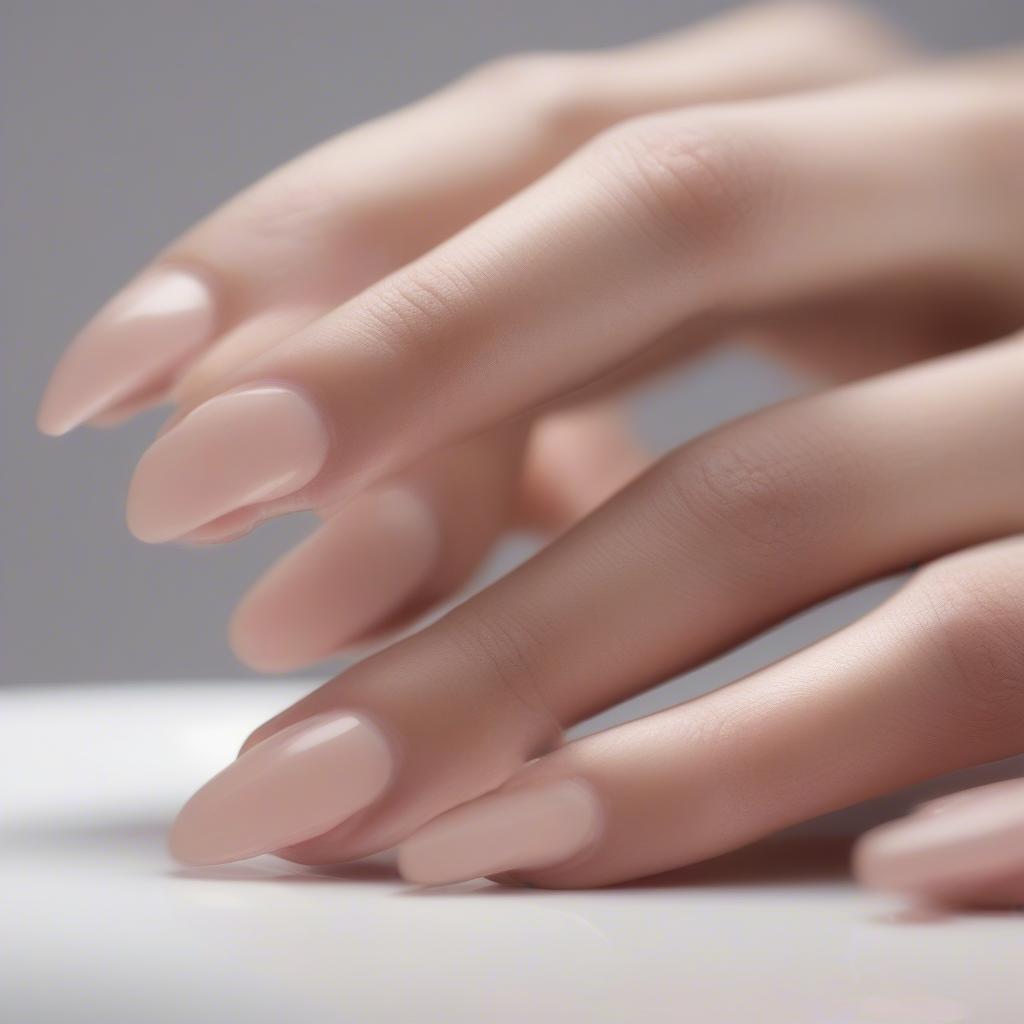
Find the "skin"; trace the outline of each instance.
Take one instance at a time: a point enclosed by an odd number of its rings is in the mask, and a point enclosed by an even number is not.
[[[232,539],[267,517],[312,507],[328,521],[300,554],[256,584],[237,612],[231,635],[240,656],[267,670],[305,665],[353,641],[406,623],[460,586],[503,530],[528,524],[553,538],[535,558],[429,626],[369,657],[257,730],[245,749],[316,714],[359,713],[378,725],[402,755],[383,796],[341,824],[277,852],[303,863],[334,863],[398,844],[411,852],[501,796],[573,782],[591,794],[601,826],[558,862],[513,873],[537,886],[603,886],[722,853],[787,825],[949,771],[1021,753],[1024,728],[1024,479],[1021,475],[1024,293],[1024,59],[1012,52],[947,63],[926,62],[862,16],[841,8],[800,5],[751,9],[679,35],[597,54],[533,56],[482,69],[417,105],[338,137],[245,192],[159,255],[155,267],[187,269],[216,296],[216,328],[203,346],[91,417],[105,426],[170,395],[177,408],[132,483],[136,522],[157,485],[169,487],[166,452],[189,413],[239,389],[274,386],[301,397],[324,430],[314,470],[288,493],[228,510],[184,532],[195,543]],[[652,464],[626,430],[617,405],[628,388],[736,332],[837,385],[724,426]],[[854,625],[709,696],[571,744],[560,744],[562,729],[706,659],[830,595],[913,564],[924,565],[897,596]],[[984,852],[1020,833],[1024,801],[982,799],[966,830],[905,843],[869,835],[855,861],[865,883],[955,902],[1020,902],[1019,873]],[[417,496],[434,524],[429,557],[414,575],[381,535],[374,622],[333,622],[348,598],[337,585],[373,545],[375,522],[358,503],[397,487]],[[932,865],[922,876],[893,866],[915,856]]]

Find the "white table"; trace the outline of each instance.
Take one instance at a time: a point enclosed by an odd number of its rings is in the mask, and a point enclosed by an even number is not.
[[[1007,913],[920,921],[900,911],[898,903],[861,893],[848,883],[834,840],[769,848],[658,882],[606,891],[561,893],[501,888],[484,882],[432,891],[409,889],[395,878],[386,859],[317,874],[268,857],[240,865],[194,872],[175,867],[163,850],[164,829],[183,798],[230,757],[248,729],[298,695],[296,684],[193,683],[15,688],[0,692],[0,905],[0,1018],[7,1024],[102,1021],[106,1024],[372,1022],[519,1024],[575,1022],[814,1024],[1018,1024],[1024,1020],[1024,917]]]

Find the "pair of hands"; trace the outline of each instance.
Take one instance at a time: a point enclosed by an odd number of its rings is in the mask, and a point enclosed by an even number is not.
[[[239,657],[263,671],[291,670],[410,620],[458,590],[504,530],[528,526],[552,537],[540,554],[439,620],[363,661],[255,731],[238,759],[187,803],[171,836],[176,854],[198,864],[273,852],[310,865],[352,859],[398,844],[400,869],[410,880],[437,884],[485,874],[548,886],[604,885],[709,857],[804,819],[940,774],[1024,752],[1024,337],[1010,336],[1024,321],[1024,59],[1011,53],[956,63],[930,62],[857,13],[826,4],[754,7],[677,35],[600,53],[531,55],[484,67],[422,102],[332,139],[235,198],[168,248],[91,322],[58,364],[40,409],[40,428],[57,435],[85,422],[107,426],[170,397],[177,409],[136,469],[128,500],[129,527],[144,541],[227,542],[279,513],[315,508],[325,523],[249,590],[230,631]],[[940,899],[1014,903],[1024,899],[1024,788],[1007,782],[945,800],[862,839],[856,862],[865,882]],[[737,332],[838,385],[725,426],[650,464],[618,410],[629,387]],[[563,746],[562,730],[832,594],[918,562],[925,565],[895,597],[852,626],[719,692]]]

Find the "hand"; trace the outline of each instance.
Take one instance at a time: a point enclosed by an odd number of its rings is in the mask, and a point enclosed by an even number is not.
[[[883,374],[749,417],[681,448],[612,496],[524,566],[422,631],[356,666],[257,731],[239,760],[195,796],[179,819],[174,844],[183,858],[206,863],[275,850],[310,864],[348,859],[401,842],[400,865],[412,880],[435,882],[509,871],[540,885],[601,885],[713,855],[801,819],[952,769],[1020,753],[1024,710],[1020,599],[1024,583],[1019,397],[1024,340],[1012,339]],[[129,521],[144,539],[227,535],[290,507],[336,508],[340,520],[381,480],[402,480],[467,445],[509,442],[531,410],[614,389],[722,331],[756,327],[765,341],[851,377],[977,343],[1021,324],[1021,67],[1007,57],[990,63],[920,69],[841,89],[662,113],[606,131],[537,181],[445,241],[322,317],[313,300],[298,304],[308,325],[285,339],[289,311],[243,317],[181,380],[173,424],[142,459],[130,494]],[[917,562],[931,561],[899,595],[856,625],[721,691],[652,717],[559,747],[560,730],[843,588]],[[469,518],[465,504],[425,500],[417,506],[438,530],[434,559],[445,560],[446,515]],[[216,241],[252,222],[230,207],[197,233]],[[210,332],[204,289],[174,314]],[[302,246],[281,226],[300,204],[263,226],[272,247]],[[98,346],[95,333],[71,357],[65,377]],[[44,424],[57,429],[65,396],[44,406]],[[221,295],[247,295],[230,273],[220,273]],[[180,255],[177,264],[216,266],[214,259]]]
[[[507,59],[474,72],[422,103],[334,139],[261,182],[174,243],[86,328],[59,365],[39,411],[42,430],[59,434],[84,421],[108,426],[176,392],[180,418],[209,394],[231,389],[242,366],[314,336],[319,318],[381,277],[405,265],[544,173],[602,129],[630,116],[680,105],[790,91],[888,70],[911,59],[907,49],[867,19],[835,7],[800,3],[742,11],[694,30],[618,50]],[[425,295],[409,292],[402,308],[391,304],[393,278],[375,292],[379,300],[352,310],[361,336],[344,342],[346,366],[328,403],[351,418],[330,427],[338,446],[327,456],[320,428],[294,395],[263,389],[230,407],[261,427],[224,426],[236,441],[214,458],[215,439],[204,440],[202,463],[191,460],[179,431],[157,460],[185,455],[184,476],[153,489],[150,456],[131,492],[130,522],[144,539],[230,540],[250,530],[260,518],[296,507],[315,507],[328,522],[256,585],[236,612],[230,633],[235,651],[252,667],[269,671],[293,670],[405,622],[459,589],[504,529],[523,527],[557,534],[635,476],[648,461],[614,405],[626,378],[698,347],[696,325],[686,324],[677,345],[669,338],[635,366],[536,416],[518,416],[461,442],[441,443],[462,429],[417,406],[432,384],[411,350],[395,364],[388,351],[407,331],[374,337],[379,316],[420,317]],[[469,390],[454,380],[463,404]],[[446,328],[437,316],[435,342]]]

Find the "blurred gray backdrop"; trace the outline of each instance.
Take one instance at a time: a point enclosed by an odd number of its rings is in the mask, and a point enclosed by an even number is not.
[[[122,501],[131,468],[161,419],[156,413],[114,433],[82,430],[60,441],[42,439],[33,429],[34,408],[50,367],[72,333],[150,254],[202,214],[283,160],[350,125],[414,99],[482,60],[514,50],[600,46],[660,32],[729,5],[697,0],[459,0],[354,2],[301,0],[104,0],[4,0],[0,16],[2,131],[2,316],[2,615],[1,682],[247,675],[226,647],[224,628],[231,606],[247,582],[308,527],[302,519],[273,523],[239,545],[203,551],[145,546],[131,539],[122,523]],[[637,413],[646,434],[661,448],[723,419],[790,393],[796,386],[780,370],[727,351],[640,401]],[[895,0],[875,5],[935,47],[952,48],[1024,39],[1024,0]],[[637,702],[625,712],[634,713],[716,683],[796,646],[851,617],[886,590],[884,582],[810,613],[718,663]],[[501,565],[523,553],[514,547],[501,553]]]

